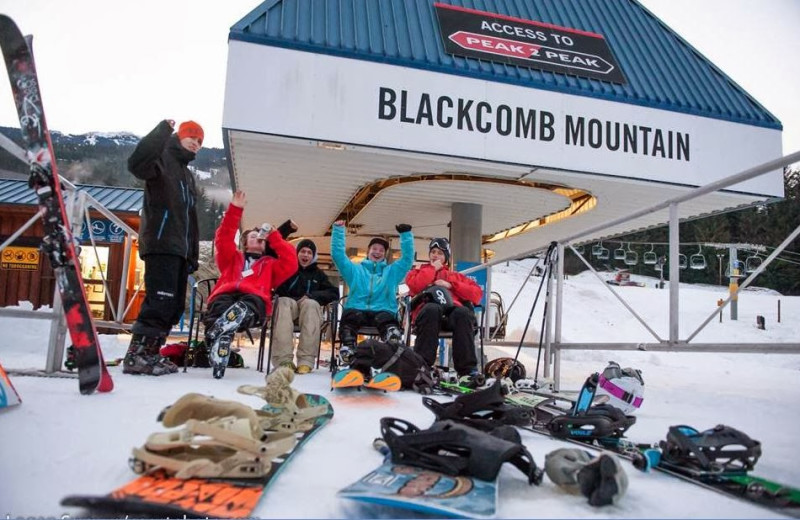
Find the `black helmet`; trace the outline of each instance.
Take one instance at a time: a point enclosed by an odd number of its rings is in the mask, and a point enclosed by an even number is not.
[[[515,382],[526,377],[526,369],[522,363],[509,357],[504,357],[495,359],[486,364],[484,368],[484,372],[486,376],[498,379],[503,378],[509,378]]]

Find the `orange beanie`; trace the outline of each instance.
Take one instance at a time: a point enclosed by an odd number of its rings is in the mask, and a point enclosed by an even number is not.
[[[204,136],[204,132],[202,128],[199,124],[195,122],[190,120],[180,124],[177,134],[180,140],[189,137],[196,138],[202,143]]]

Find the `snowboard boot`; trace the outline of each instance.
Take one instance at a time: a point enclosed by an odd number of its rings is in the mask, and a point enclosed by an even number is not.
[[[384,342],[395,348],[402,345],[402,332],[397,326],[391,325],[385,331],[382,338]]]
[[[207,331],[205,339],[207,345],[211,345],[209,356],[212,368],[212,374],[215,379],[219,379],[223,377],[230,355],[233,336],[243,323],[244,323],[252,316],[252,312],[247,305],[240,301],[233,304],[215,321],[213,326]]]
[[[239,328],[253,313],[245,303],[240,301],[233,304],[216,320],[211,328],[206,331],[205,340],[207,344],[211,344],[218,338],[226,334],[233,335]]]
[[[337,363],[339,368],[349,367],[354,359],[355,355],[356,334],[350,329],[343,327],[340,331],[340,339],[341,343],[337,357]]]
[[[123,360],[123,374],[138,374],[159,376],[170,373],[169,367],[158,362],[161,360],[159,352],[161,337],[144,336],[140,334],[133,334],[126,354]]]
[[[212,376],[216,379],[220,379],[224,376],[225,370],[227,367],[231,352],[232,334],[226,334],[214,340],[210,353],[210,358],[212,369]]]

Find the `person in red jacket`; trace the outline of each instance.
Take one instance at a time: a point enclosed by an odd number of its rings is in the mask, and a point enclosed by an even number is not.
[[[469,385],[480,384],[481,375],[478,371],[474,342],[476,323],[473,306],[480,303],[482,296],[482,289],[475,281],[461,274],[448,269],[450,258],[450,244],[446,238],[434,238],[429,245],[429,263],[413,269],[407,274],[405,282],[409,289],[409,294],[412,298],[431,288],[445,288],[449,293],[453,303],[436,301],[432,298],[422,298],[420,303],[413,308],[411,317],[416,333],[414,349],[432,367],[435,362],[440,330],[453,331],[452,348],[454,366],[459,376],[459,383]]]
[[[298,265],[294,247],[284,239],[280,231],[265,223],[261,227],[245,231],[242,236],[242,250],[236,247],[235,236],[239,228],[247,195],[242,191],[236,191],[216,233],[215,240],[216,255],[215,260],[221,274],[209,298],[209,306],[204,321],[206,332],[206,344],[210,347],[212,342],[220,337],[231,338],[236,331],[257,326],[272,312],[272,291],[296,272]]]

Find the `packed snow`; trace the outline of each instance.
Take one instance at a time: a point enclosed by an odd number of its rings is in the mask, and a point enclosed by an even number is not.
[[[591,273],[568,277],[564,287],[563,341],[574,342],[640,342],[644,350],[626,351],[573,350],[562,355],[562,389],[577,389],[591,372],[601,371],[609,360],[641,369],[645,382],[645,400],[627,437],[640,443],[663,440],[670,425],[685,424],[704,429],[726,423],[762,441],[763,453],[754,473],[800,488],[800,467],[797,463],[796,437],[800,401],[800,355],[658,352],[645,350],[656,341]],[[156,420],[159,411],[187,392],[199,392],[260,407],[259,398],[236,393],[239,384],[262,384],[265,374],[255,371],[257,347],[241,342],[247,369],[229,369],[222,380],[213,380],[209,369],[189,369],[187,373],[156,377],[122,375],[121,367],[109,368],[116,386],[112,394],[79,395],[77,379],[33,377],[12,373],[11,378],[23,404],[0,411],[0,435],[3,439],[0,473],[0,514],[10,517],[81,515],[81,511],[59,505],[61,498],[71,494],[104,494],[136,477],[126,464],[132,447],[142,445],[149,433],[164,430]],[[407,391],[390,394],[329,390],[329,374],[325,368],[294,379],[297,390],[325,395],[335,407],[335,418],[305,445],[265,493],[252,516],[268,518],[337,518],[414,517],[416,513],[359,504],[336,496],[336,492],[378,466],[383,457],[372,448],[372,440],[379,435],[379,418],[395,416],[425,428],[434,416],[422,406],[419,394]],[[545,478],[541,486],[528,486],[518,471],[507,464],[500,473],[498,518],[780,518],[776,514],[659,473],[641,473],[627,463],[623,464],[630,481],[628,492],[617,505],[593,508],[583,496],[566,493]],[[731,321],[726,309],[721,324],[716,316],[694,341],[698,342],[797,342],[800,337],[800,299],[754,289],[739,296],[739,321]],[[47,320],[1,318],[0,362],[7,370],[44,369],[49,333]],[[529,277],[532,259],[495,266],[491,279],[508,307],[524,280],[529,279],[510,313],[507,338],[520,340],[541,278]],[[633,276],[646,286],[615,288],[661,337],[668,337],[668,291],[654,288],[654,279]],[[717,300],[726,297],[726,288],[680,285],[681,338],[687,337],[716,307]],[[546,454],[565,443],[522,430],[523,441],[541,467]],[[103,335],[101,340],[106,360],[124,356],[127,336]],[[537,342],[543,305],[540,300],[531,319],[525,342]],[[520,357],[532,377],[536,365],[537,349],[525,348]],[[515,348],[487,347],[488,358],[514,355]],[[756,315],[765,316],[766,330],[756,328]],[[779,300],[782,320],[777,321]]]

